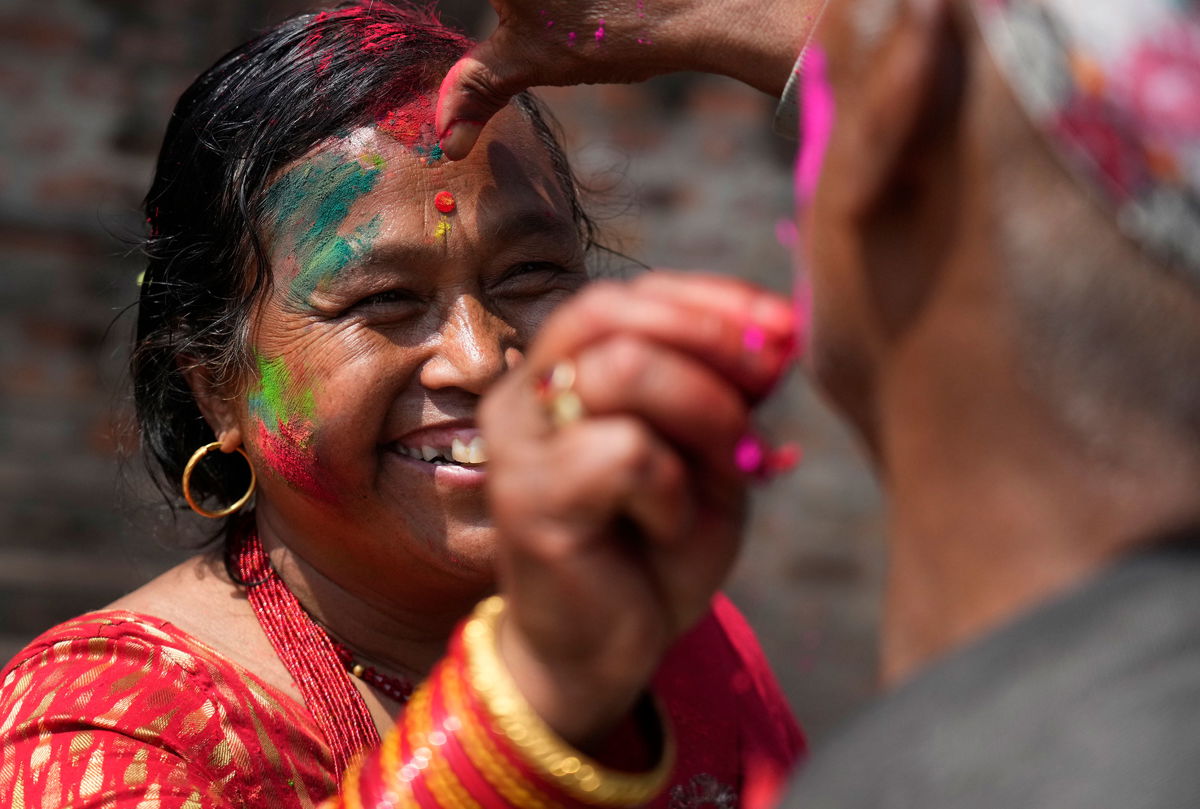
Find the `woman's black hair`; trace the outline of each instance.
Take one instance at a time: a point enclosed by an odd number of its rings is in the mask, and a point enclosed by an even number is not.
[[[150,471],[168,499],[179,493],[184,464],[197,448],[213,439],[185,377],[185,368],[202,367],[218,389],[249,365],[247,342],[251,312],[269,284],[269,266],[258,228],[268,184],[277,171],[329,138],[376,121],[389,110],[437,89],[446,71],[473,43],[441,23],[433,12],[381,0],[373,0],[291,18],[223,56],[182,94],[170,119],[151,188],[144,202],[150,232],[144,247],[148,261],[142,281],[131,366],[138,423]],[[594,224],[580,206],[578,188],[548,117],[535,98],[525,92],[514,99],[547,150],[586,247],[594,246]],[[250,482],[244,459],[213,453],[221,462],[200,466],[190,481],[193,498],[224,504],[236,499]]]

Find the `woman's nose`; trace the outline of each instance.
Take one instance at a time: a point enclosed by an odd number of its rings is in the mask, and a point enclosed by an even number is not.
[[[444,321],[432,354],[423,366],[420,375],[422,385],[428,389],[457,388],[479,395],[507,370],[518,353],[514,347],[516,331],[511,325],[489,310],[476,297],[464,295],[456,300]]]

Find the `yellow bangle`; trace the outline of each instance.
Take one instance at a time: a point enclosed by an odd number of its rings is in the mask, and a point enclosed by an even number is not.
[[[561,804],[552,800],[533,783],[513,773],[507,762],[502,759],[502,754],[496,749],[487,729],[469,720],[463,720],[457,733],[457,737],[470,762],[490,785],[509,803],[523,809],[560,809]],[[463,692],[463,685],[453,667],[447,667],[441,670],[442,681],[447,707],[452,713],[463,716],[469,715]]]
[[[521,754],[528,764],[544,778],[573,798],[589,804],[610,807],[633,807],[645,804],[662,791],[670,775],[674,759],[674,743],[664,724],[664,741],[661,759],[653,770],[645,773],[627,773],[606,767],[562,740],[530,707],[498,655],[496,647],[496,628],[504,609],[504,600],[497,595],[480,602],[463,630],[462,635],[469,684],[492,719],[495,727]],[[661,706],[655,705],[661,722],[663,714]]]

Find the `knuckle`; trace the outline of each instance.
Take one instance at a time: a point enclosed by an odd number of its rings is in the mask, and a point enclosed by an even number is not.
[[[460,72],[458,78],[461,91],[472,98],[474,104],[485,109],[489,114],[493,114],[507,104],[512,94],[509,89],[509,82],[488,64],[476,60]]]
[[[612,338],[596,350],[602,365],[602,377],[608,383],[604,386],[610,394],[627,393],[638,388],[646,375],[650,359],[648,349],[642,341],[627,335],[620,335]]]

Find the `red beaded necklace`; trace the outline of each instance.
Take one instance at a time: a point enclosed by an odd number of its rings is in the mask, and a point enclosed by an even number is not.
[[[380,672],[372,666],[364,666],[356,661],[351,650],[338,640],[330,638],[340,661],[347,672],[369,684],[389,697],[403,704],[407,702],[414,689],[413,683],[408,680],[388,675]]]
[[[347,767],[359,753],[379,744],[380,738],[364,700],[346,673],[359,677],[397,701],[406,702],[413,685],[355,663],[349,649],[333,639],[305,610],[275,571],[252,526],[235,536],[232,558],[237,574],[246,587],[248,599],[261,627],[298,687],[306,705],[329,745],[333,756],[336,779],[340,782]]]

